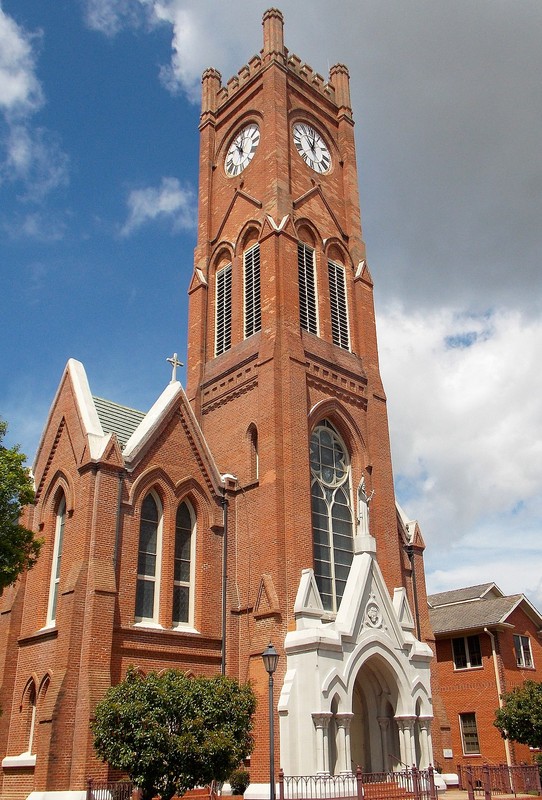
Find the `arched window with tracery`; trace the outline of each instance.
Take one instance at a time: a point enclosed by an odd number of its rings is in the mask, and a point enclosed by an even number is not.
[[[194,584],[194,563],[195,525],[193,511],[187,502],[182,502],[177,509],[175,533],[173,602],[172,622],[175,627],[193,623]]]
[[[55,530],[51,571],[47,612],[47,626],[54,626],[56,623],[57,604],[58,598],[61,566],[64,540],[64,533],[66,513],[66,502],[63,494],[58,503],[55,520]]]
[[[329,611],[336,612],[341,602],[353,557],[353,516],[352,509],[350,459],[345,445],[338,433],[328,421],[324,420],[313,431],[310,442],[311,495],[312,515],[314,568],[315,576],[324,608]]]
[[[160,567],[162,522],[162,508],[159,498],[154,492],[150,492],[143,500],[141,511],[140,529],[138,555],[135,616],[137,622],[158,622],[159,603]]]

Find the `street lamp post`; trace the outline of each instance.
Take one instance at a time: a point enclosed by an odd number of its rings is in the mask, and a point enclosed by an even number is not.
[[[269,676],[269,739],[270,761],[270,800],[275,800],[275,786],[274,763],[274,720],[273,697],[273,675],[277,667],[279,656],[273,645],[270,642],[262,655],[262,659],[266,670]]]

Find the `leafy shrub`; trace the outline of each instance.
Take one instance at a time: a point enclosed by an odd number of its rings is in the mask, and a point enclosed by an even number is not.
[[[233,771],[229,777],[229,781],[233,794],[243,795],[250,783],[250,776],[247,770],[241,768]]]

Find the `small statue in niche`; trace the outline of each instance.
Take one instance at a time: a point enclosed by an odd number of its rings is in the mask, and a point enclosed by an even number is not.
[[[369,496],[367,493],[365,483],[365,477],[362,476],[357,492],[358,498],[358,509],[357,520],[358,534],[365,535],[369,535],[369,506],[374,494],[374,488]]]

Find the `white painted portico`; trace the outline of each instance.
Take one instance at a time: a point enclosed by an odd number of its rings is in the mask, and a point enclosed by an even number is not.
[[[414,637],[414,623],[404,588],[396,589],[391,599],[376,559],[376,544],[373,536],[357,534],[354,541],[354,556],[344,595],[337,615],[324,611],[312,569],[303,570],[295,602],[296,630],[288,633],[285,640],[287,670],[279,701],[280,739],[280,762],[286,775],[336,774],[354,769],[359,764],[365,772],[388,770],[414,764],[423,769],[432,762],[431,723],[433,717],[430,684],[431,648]]]

